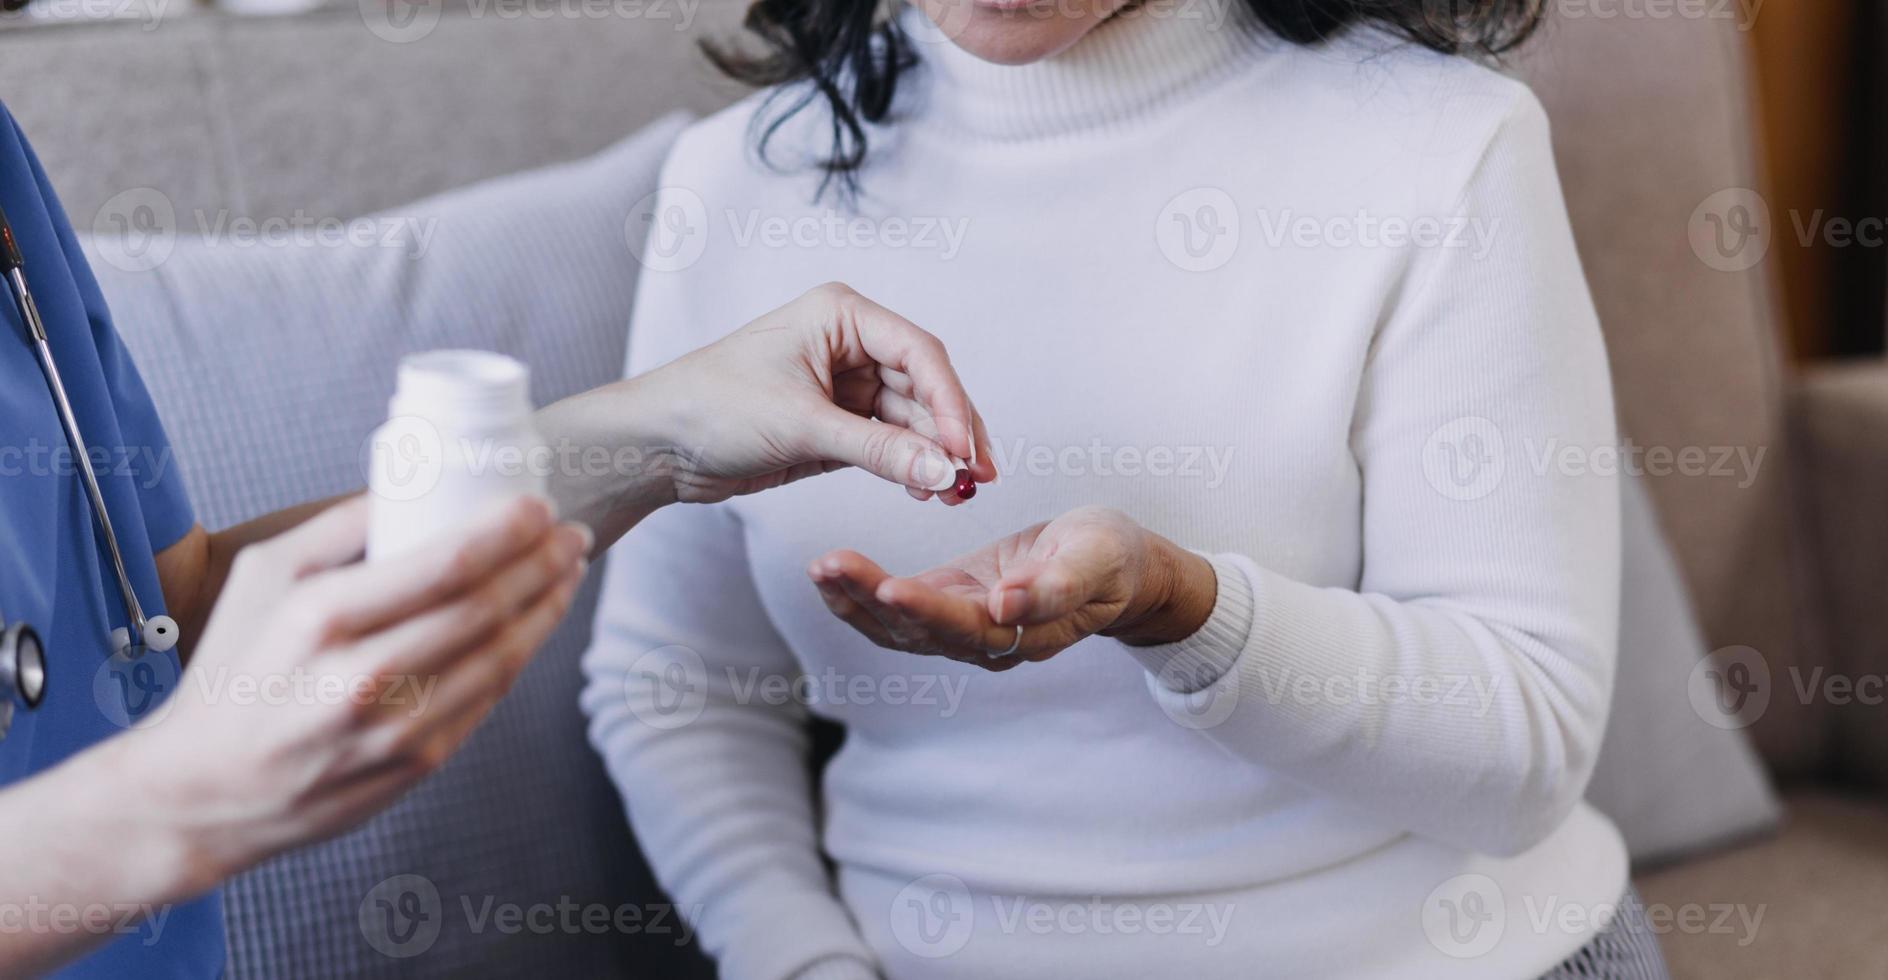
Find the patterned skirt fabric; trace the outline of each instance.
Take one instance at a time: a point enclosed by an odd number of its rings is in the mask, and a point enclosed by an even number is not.
[[[1647,917],[1645,907],[1634,889],[1629,888],[1612,923],[1585,946],[1540,980],[1670,980],[1657,938]]]

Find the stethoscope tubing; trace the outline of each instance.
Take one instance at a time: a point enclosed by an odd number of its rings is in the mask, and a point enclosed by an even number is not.
[[[158,624],[157,634],[168,634],[159,649],[167,650],[176,644],[175,624],[160,616],[161,625],[147,619],[130,578],[88,448],[48,340],[46,328],[27,283],[21,253],[4,210],[0,208],[0,268],[49,391],[105,547],[130,623],[121,642],[114,630],[110,646],[113,657],[122,651],[138,654],[151,644],[151,627]]]
[[[15,266],[6,273],[16,304],[27,325],[40,368],[45,377],[68,442],[72,448],[76,466],[89,499],[96,522],[100,529],[130,621],[130,630],[133,637],[141,636],[146,622],[140,603],[131,584],[122,554],[89,453],[48,342],[47,334],[20,267]]]

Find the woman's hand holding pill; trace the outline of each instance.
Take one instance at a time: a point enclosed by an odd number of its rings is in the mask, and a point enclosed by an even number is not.
[[[936,568],[905,578],[892,576],[857,551],[835,550],[815,560],[807,571],[831,611],[880,646],[915,653],[943,656],[996,671],[1006,670],[1022,662],[1046,660],[1089,635],[1106,635],[1137,646],[1176,641],[1194,633],[1212,612],[1216,586],[1211,564],[1144,528],[1117,510],[1086,506],[1005,537]]]
[[[938,338],[843,285],[827,284],[752,322],[723,339],[650,374],[649,378],[677,386],[670,404],[679,408],[678,442],[701,449],[676,476],[677,493],[683,501],[711,501],[756,491],[845,466],[856,466],[926,496],[953,488],[960,460],[979,459],[972,474],[987,481],[996,477],[977,413]]]
[[[638,377],[581,394],[546,408],[535,419],[548,444],[647,448],[645,461],[627,481],[620,472],[554,472],[549,482],[563,514],[595,528],[605,546],[648,512],[668,502],[715,502],[853,465],[904,487],[917,499],[961,503],[960,471],[967,471],[971,485],[996,479],[984,425],[939,339],[840,283],[819,286],[718,341]]]

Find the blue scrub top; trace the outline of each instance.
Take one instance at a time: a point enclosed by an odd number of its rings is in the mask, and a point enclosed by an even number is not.
[[[12,727],[0,745],[0,786],[23,779],[124,730],[128,722],[149,713],[177,683],[175,654],[144,654],[145,664],[110,663],[108,633],[127,622],[122,601],[49,391],[10,297],[0,304],[0,557],[0,618],[32,624],[44,643],[48,665],[45,701],[35,711],[16,710]],[[109,312],[46,176],[9,112],[0,103],[0,202],[14,230],[28,283],[45,324],[53,354],[92,457],[131,579],[147,616],[164,611],[153,555],[182,538],[195,521],[166,436],[138,372],[115,331]],[[55,976],[97,978],[212,978],[221,974],[225,957],[220,896],[213,894],[157,913]]]

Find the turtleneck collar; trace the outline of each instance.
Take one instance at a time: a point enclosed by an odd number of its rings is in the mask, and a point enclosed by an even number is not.
[[[1026,140],[1130,123],[1208,88],[1232,74],[1267,45],[1280,43],[1263,28],[1244,0],[1185,0],[1145,5],[1125,10],[1099,25],[1063,53],[1035,63],[1013,66],[988,63],[958,47],[918,8],[908,5],[899,15],[922,60],[923,96],[920,110],[928,122],[956,134],[1002,140]]]

